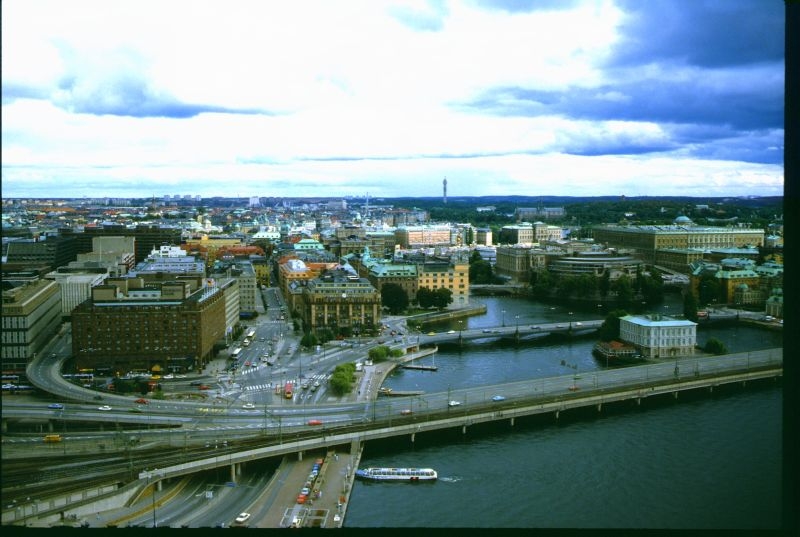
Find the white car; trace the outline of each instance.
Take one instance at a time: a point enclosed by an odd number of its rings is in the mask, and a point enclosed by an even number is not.
[[[105,411],[109,411],[113,409],[111,407],[107,405],[103,405],[103,406],[98,407],[98,410]]]
[[[244,409],[255,409],[255,405],[252,403],[245,403],[243,406]]]
[[[250,513],[244,512],[242,512],[236,517],[235,522],[239,524],[241,524],[247,521],[250,517]]]
[[[448,406],[451,407],[453,407],[461,405],[461,403],[460,401],[452,400],[448,402]]]

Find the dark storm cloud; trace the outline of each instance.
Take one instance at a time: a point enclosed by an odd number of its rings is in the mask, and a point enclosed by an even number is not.
[[[783,128],[783,87],[779,80],[750,80],[743,71],[739,86],[709,84],[703,79],[688,81],[647,80],[588,88],[573,88],[563,91],[538,90],[515,87],[495,88],[464,105],[467,109],[504,116],[526,116],[557,115],[577,119],[604,120],[645,121],[661,123],[706,123],[718,125],[730,125],[734,128],[752,130],[756,129]]]
[[[623,37],[614,50],[612,65],[633,65],[672,60],[701,67],[719,67],[768,62],[782,62],[784,54],[785,6],[783,0],[621,0],[618,4],[627,14],[626,21],[619,29]]]
[[[122,75],[111,78],[106,78],[99,82],[85,83],[80,78],[66,78],[61,81],[58,91],[53,99],[54,104],[72,112],[100,115],[110,115],[136,117],[190,118],[203,113],[255,114],[264,114],[269,112],[249,109],[244,110],[198,104],[184,103],[170,96],[153,91],[142,79]]]

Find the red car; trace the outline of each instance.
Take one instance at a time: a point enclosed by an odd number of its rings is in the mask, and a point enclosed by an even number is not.
[[[135,403],[140,404],[148,404],[148,402],[147,400],[143,398],[140,398],[135,400]]]
[[[320,420],[316,419],[312,419],[308,421],[307,424],[311,426],[317,426],[322,425],[323,422]]]
[[[201,385],[197,388],[200,390],[210,390],[211,388],[209,386],[205,385]]]

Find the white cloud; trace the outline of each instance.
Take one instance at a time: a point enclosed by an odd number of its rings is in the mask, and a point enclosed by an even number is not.
[[[599,194],[616,193],[616,186],[670,190],[682,180],[669,177],[686,164],[686,176],[695,180],[712,178],[723,188],[749,187],[773,191],[782,184],[782,172],[778,166],[695,160],[678,151],[671,155],[575,157],[558,153],[624,152],[649,147],[670,147],[670,132],[655,121],[589,121],[546,113],[534,117],[493,115],[474,107],[469,113],[458,106],[499,88],[564,91],[603,86],[593,97],[597,102],[627,103],[630,96],[608,87],[626,76],[692,82],[710,90],[735,83],[746,89],[747,73],[713,72],[654,63],[636,70],[606,70],[604,62],[612,52],[624,14],[609,0],[582,2],[577,8],[516,13],[478,8],[464,2],[421,2],[359,0],[290,2],[185,0],[136,2],[12,0],[3,3],[3,191],[20,195],[49,180],[69,196],[70,179],[98,189],[171,186],[187,181],[192,192],[225,193],[230,182],[256,190],[264,185],[288,195],[306,188],[319,195],[325,189],[408,194],[408,185],[419,183],[419,195],[438,195],[441,177],[464,177],[475,195],[559,188]],[[776,75],[766,65],[757,72],[762,80]]]

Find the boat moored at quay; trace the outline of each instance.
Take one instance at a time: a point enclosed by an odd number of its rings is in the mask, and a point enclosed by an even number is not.
[[[438,476],[437,472],[430,468],[365,468],[356,470],[355,476],[362,479],[377,481],[423,481],[436,480]]]

